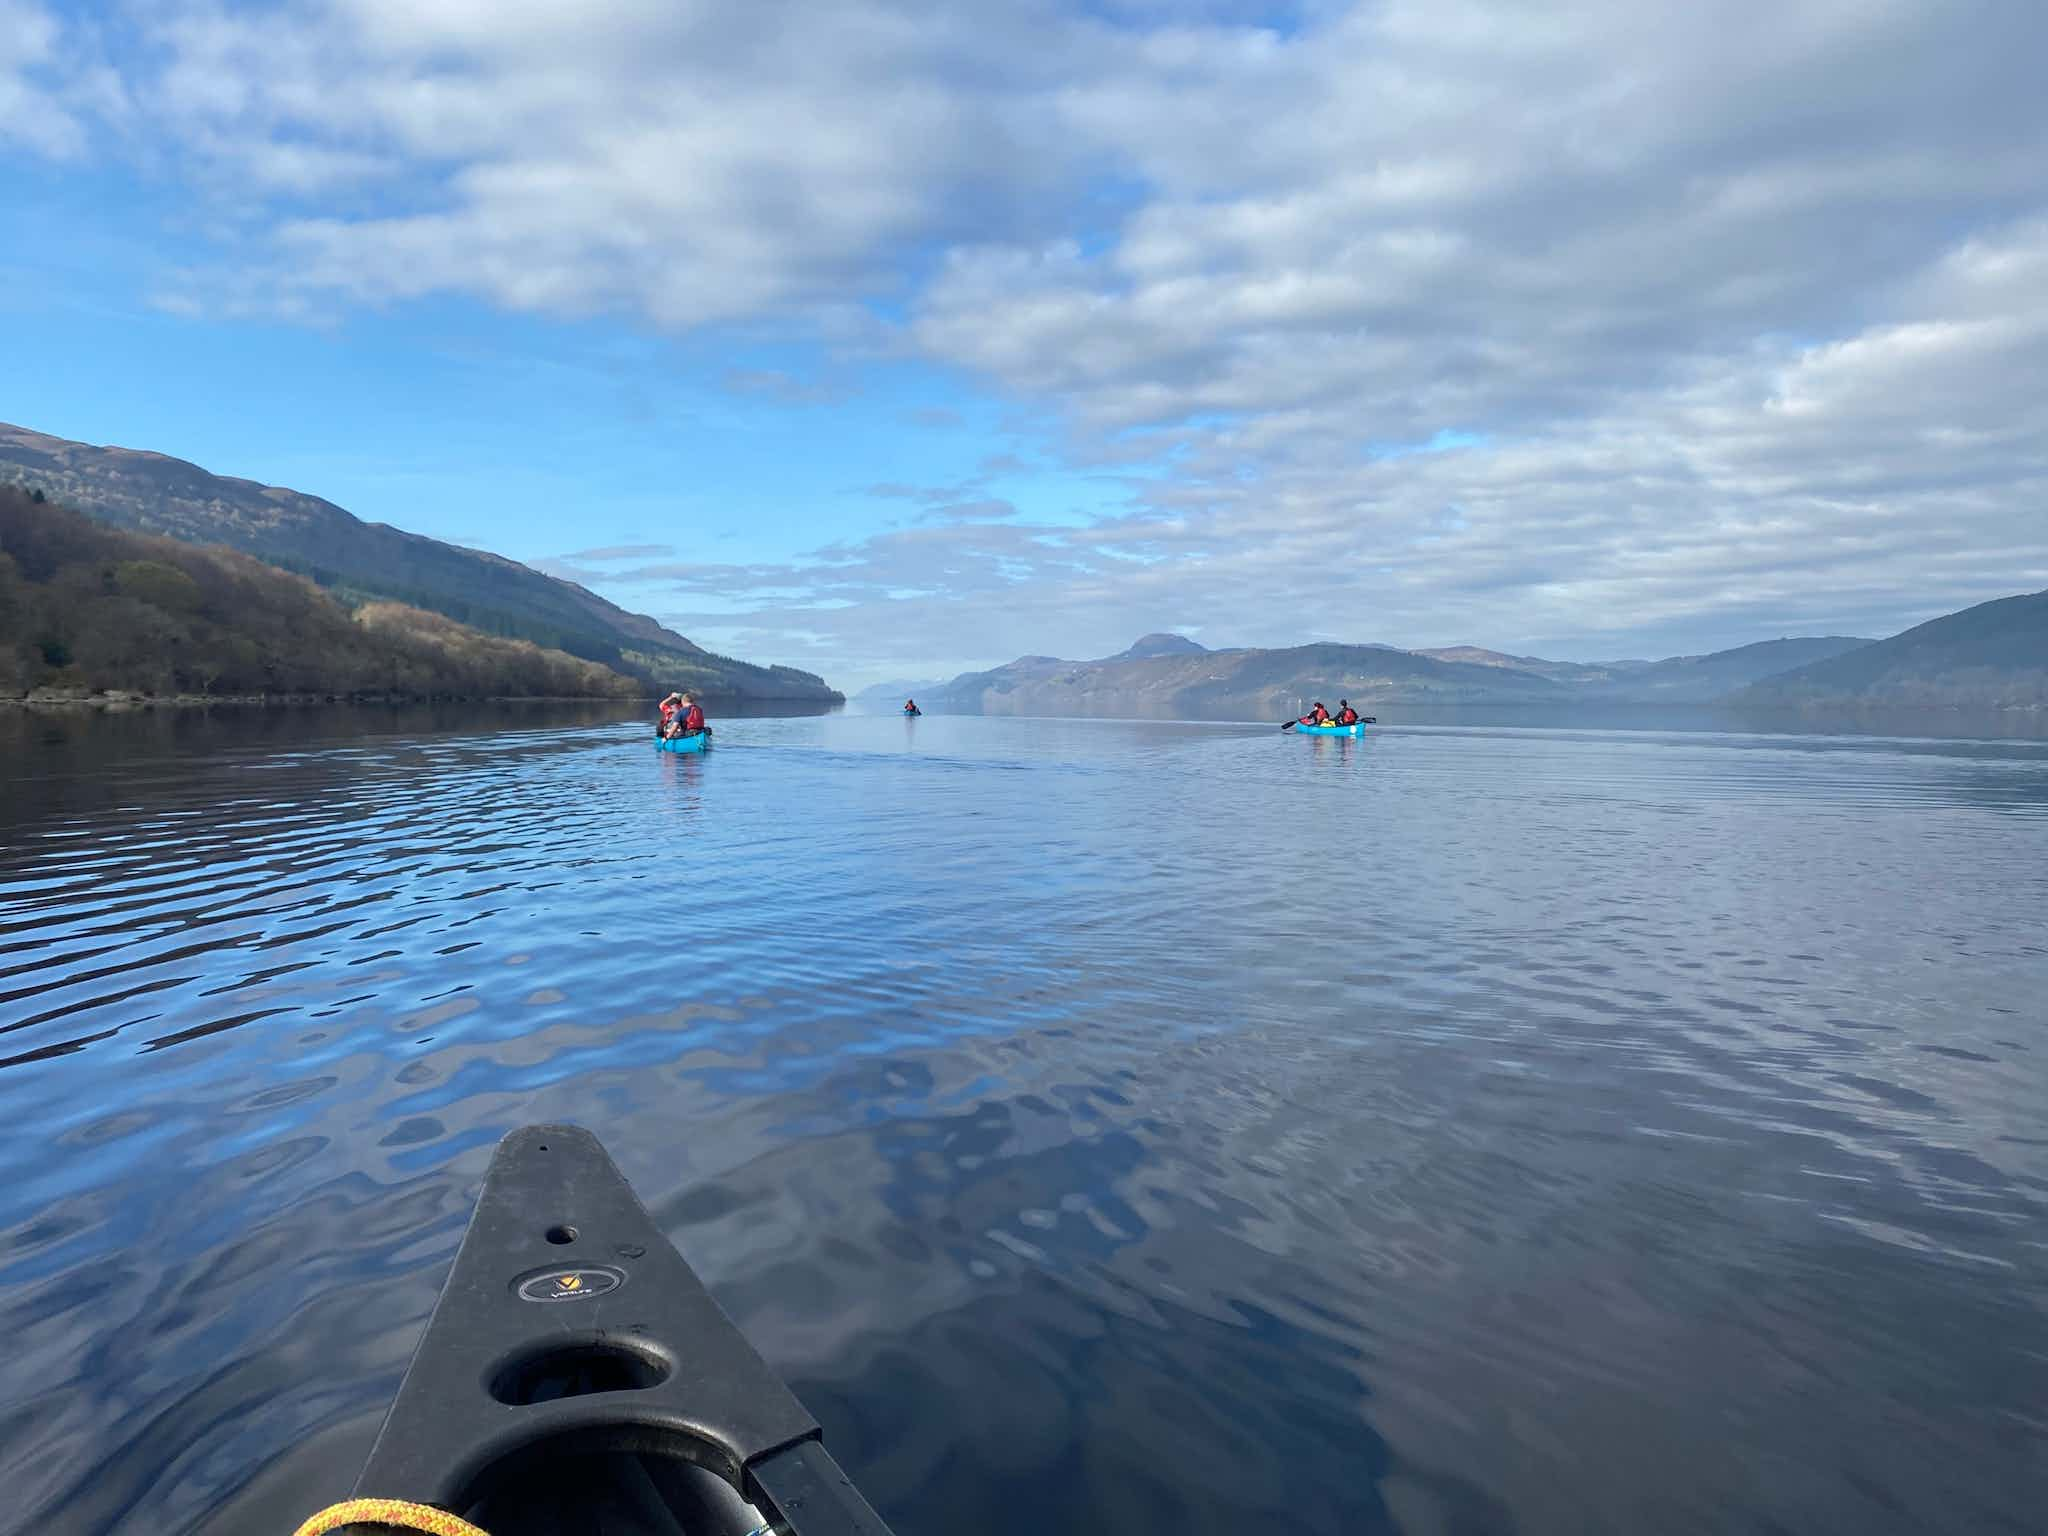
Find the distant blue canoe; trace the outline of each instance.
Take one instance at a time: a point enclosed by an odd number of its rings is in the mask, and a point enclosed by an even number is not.
[[[1330,725],[1318,726],[1296,724],[1295,731],[1307,735],[1344,736],[1356,737],[1362,735],[1367,722],[1363,721],[1349,725]]]
[[[655,745],[659,751],[675,753],[701,753],[708,749],[711,733],[708,730],[671,739],[655,737]]]
[[[917,709],[907,709],[901,712],[907,718],[913,718],[921,716],[923,712]]]

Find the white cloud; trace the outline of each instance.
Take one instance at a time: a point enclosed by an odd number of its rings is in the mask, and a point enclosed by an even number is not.
[[[873,538],[810,566],[703,570],[644,599],[730,644],[779,632],[810,636],[809,659],[868,658],[863,675],[901,672],[936,655],[980,666],[1046,648],[1077,656],[1111,654],[1141,630],[1189,625],[1206,644],[1286,644],[1312,638],[1427,644],[1467,639],[1587,658],[1642,647],[1676,652],[1800,632],[1880,634],[1990,596],[2048,583],[2048,285],[2031,280],[2048,255],[2048,225],[2032,224],[1947,255],[1900,298],[1902,312],[1946,315],[1876,325],[1841,343],[1754,345],[1743,357],[1697,356],[1654,391],[1619,392],[1599,409],[1498,443],[1365,459],[1333,413],[1293,413],[1191,432],[1182,474],[1147,483],[1128,511],[1079,530],[1036,525],[960,526]],[[731,613],[733,597],[773,589],[777,601]],[[1257,473],[1233,479],[1233,467],[1250,454]]]
[[[919,356],[975,380],[1047,430],[1034,458],[1132,472],[1130,502],[1078,531],[1000,519],[983,486],[911,496],[949,514],[784,567],[686,571],[676,600],[724,646],[776,632],[807,639],[827,666],[870,654],[882,671],[1046,649],[1117,650],[1135,633],[1240,615],[1219,639],[1371,638],[1602,650],[1726,643],[1799,628],[1883,629],[2048,578],[2043,446],[2048,440],[2048,110],[2034,74],[2048,50],[2048,10],[1992,0],[1790,0],[1770,8],[1692,0],[1397,0],[1300,7],[1270,27],[1250,5],[942,6],[863,0],[791,17],[747,0],[296,0],[267,11],[172,0],[122,89],[164,153],[268,256],[228,280],[234,300],[311,313],[454,292],[545,315],[609,314],[668,330],[741,323],[829,341],[852,388],[864,349]],[[23,0],[0,0],[16,50],[0,57],[0,133],[41,133],[43,153],[81,153],[93,113],[48,95],[55,25]],[[785,403],[823,386],[759,370],[726,383]],[[1421,452],[1449,428],[1475,445]]]
[[[31,0],[0,0],[0,145],[12,144],[54,161],[76,160],[88,145],[87,110],[114,111],[119,103],[109,92],[110,78],[81,60],[68,57],[76,45],[53,13]]]
[[[275,225],[280,247],[269,282],[355,302],[397,301],[437,292],[470,292],[515,309],[567,314],[616,309],[673,329],[834,305],[901,286],[893,257],[911,242],[1004,230],[1028,207],[1050,207],[1058,160],[1042,167],[1029,142],[1034,106],[1086,28],[1050,13],[1008,20],[867,0],[804,15],[731,0],[689,6],[610,0],[570,7],[543,0],[421,4],[374,0],[299,3],[257,15],[197,0],[155,22],[155,38],[171,60],[153,82],[152,100],[200,168],[236,189],[294,195]]]

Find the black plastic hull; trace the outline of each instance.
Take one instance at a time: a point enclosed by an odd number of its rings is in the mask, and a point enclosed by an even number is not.
[[[739,1536],[766,1522],[790,1536],[888,1536],[887,1528],[825,1453],[816,1423],[733,1325],[645,1211],[595,1138],[578,1127],[537,1126],[515,1131],[500,1143],[446,1285],[357,1484],[356,1495],[431,1503],[470,1519],[495,1536],[703,1532]]]

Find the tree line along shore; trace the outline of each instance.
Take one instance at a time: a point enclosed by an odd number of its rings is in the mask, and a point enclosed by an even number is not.
[[[636,699],[650,696],[647,683],[590,661],[526,641],[483,633],[442,615],[387,600],[348,607],[311,581],[234,551],[106,528],[32,490],[0,485],[0,703],[117,705],[460,699]]]

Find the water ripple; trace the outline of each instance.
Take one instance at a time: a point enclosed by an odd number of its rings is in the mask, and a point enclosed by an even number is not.
[[[438,1287],[496,1136],[534,1118],[590,1123],[899,1530],[1621,1530],[2032,1528],[2047,1460],[2039,1390],[2048,1350],[2048,1094],[2039,1003],[2048,974],[2048,748],[2024,744],[1546,729],[1411,728],[1335,743],[1240,727],[892,718],[734,722],[709,758],[656,757],[637,723],[535,714],[422,728],[342,717],[47,725],[6,738],[0,790],[0,1324],[14,1347],[0,1381],[0,1530],[278,1530],[347,1488]]]

